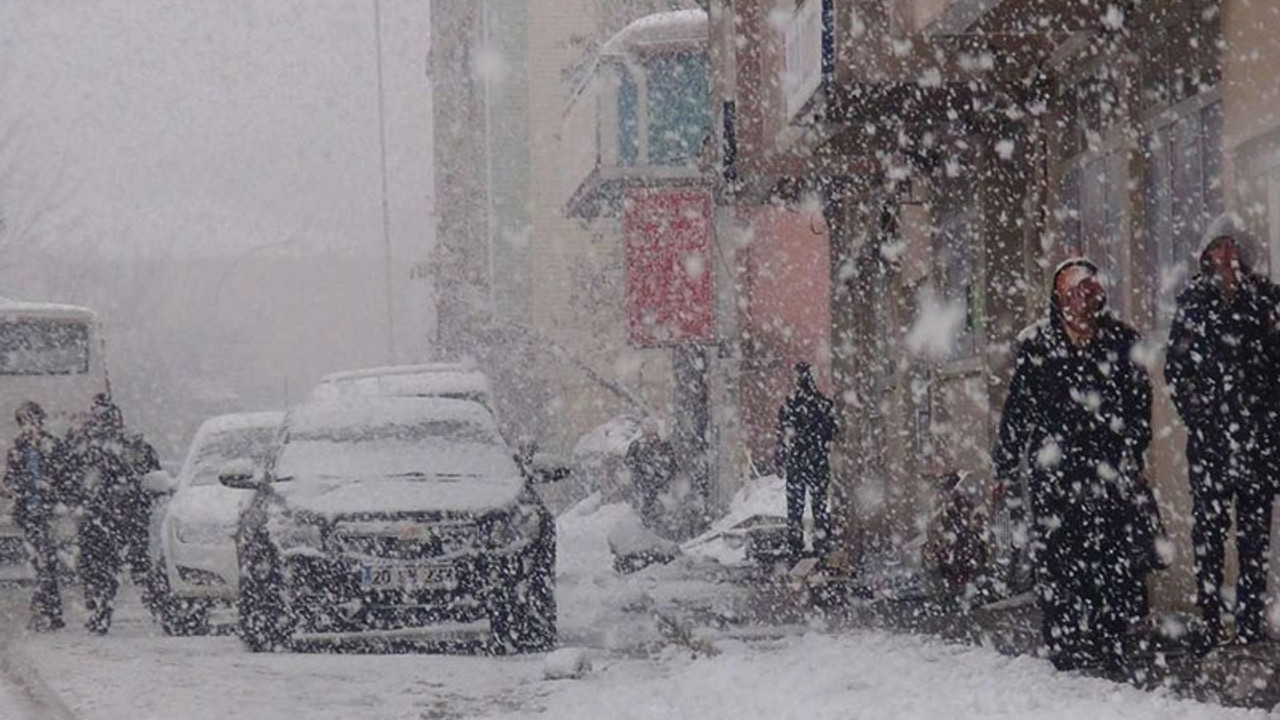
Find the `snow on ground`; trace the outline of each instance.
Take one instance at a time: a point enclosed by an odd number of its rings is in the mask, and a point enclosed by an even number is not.
[[[708,610],[721,614],[733,614],[738,603],[745,601],[745,591],[739,586],[730,584],[717,574],[717,567],[695,557],[681,557],[668,565],[656,565],[626,576],[614,572],[608,537],[615,528],[635,526],[639,521],[633,509],[625,503],[602,504],[598,494],[589,497],[561,515],[557,522],[558,545],[558,576],[557,595],[561,644],[582,645],[605,650],[634,653],[650,649],[662,642],[654,613],[668,615],[692,609]]]
[[[993,720],[1004,718],[1022,720],[1193,719],[1267,717],[1262,711],[1236,710],[1179,700],[1102,680],[1055,672],[1047,661],[1025,657],[1009,658],[988,650],[949,645],[937,641],[881,632],[855,632],[837,636],[815,634],[782,640],[771,648],[723,642],[721,656],[693,658],[675,652],[660,661],[621,660],[579,681],[554,685],[536,708],[522,708],[490,716],[496,718],[619,719],[778,720],[783,718],[897,720]]]
[[[18,638],[8,657],[33,671],[80,720],[273,720],[314,719],[403,720],[427,718],[692,719],[772,720],[841,718],[946,720],[1158,718],[1162,720],[1263,717],[1267,714],[1199,704],[1052,669],[1047,661],[878,631],[853,631],[836,634],[779,628],[770,639],[742,640],[723,632],[696,636],[693,643],[673,644],[660,633],[654,616],[701,606],[728,613],[743,591],[724,582],[715,562],[687,554],[675,562],[623,577],[614,572],[606,538],[617,523],[635,520],[629,506],[603,503],[593,496],[559,518],[559,607],[563,650],[553,656],[494,658],[432,655],[250,654],[233,637],[169,638],[161,636],[129,592],[110,636],[92,638],[76,625],[58,634]],[[0,685],[0,719],[12,716]]]
[[[26,699],[7,677],[0,675],[0,718],[7,720],[23,720],[37,717]]]

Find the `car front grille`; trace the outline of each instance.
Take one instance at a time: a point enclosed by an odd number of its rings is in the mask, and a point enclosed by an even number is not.
[[[394,560],[416,560],[446,557],[478,550],[482,544],[480,528],[474,521],[419,521],[397,520],[393,521],[351,521],[339,523],[335,529],[333,539],[338,553],[350,556]]]

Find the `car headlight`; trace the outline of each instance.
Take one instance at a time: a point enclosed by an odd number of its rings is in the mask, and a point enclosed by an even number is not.
[[[533,541],[538,535],[541,518],[536,508],[525,504],[518,504],[511,512],[495,517],[490,524],[489,531],[489,538],[490,546],[499,548]]]
[[[311,518],[302,517],[295,513],[280,512],[272,512],[267,519],[267,531],[270,538],[282,554],[304,554],[309,551],[322,552],[324,548],[324,531],[321,523]]]

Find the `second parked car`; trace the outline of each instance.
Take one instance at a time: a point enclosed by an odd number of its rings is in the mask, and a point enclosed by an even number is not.
[[[154,579],[160,598],[159,616],[165,631],[175,634],[201,633],[207,628],[210,605],[216,601],[234,601],[238,593],[238,567],[234,542],[239,516],[252,494],[220,485],[219,472],[230,463],[239,463],[250,472],[261,470],[277,444],[284,413],[267,412],[223,415],[207,419],[197,431],[177,478],[168,480],[172,494],[166,505],[157,509],[158,527],[153,523],[152,556],[156,566]]]

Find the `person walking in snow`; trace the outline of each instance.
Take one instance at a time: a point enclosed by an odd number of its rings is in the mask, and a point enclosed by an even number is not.
[[[31,557],[36,586],[31,601],[30,628],[39,632],[55,630],[63,627],[58,564],[52,529],[55,505],[61,501],[67,473],[66,456],[61,442],[43,429],[45,411],[35,401],[25,401],[17,409],[15,416],[19,431],[7,456],[1,491],[13,500],[13,520],[22,532]]]
[[[1239,217],[1224,214],[1211,223],[1198,257],[1198,272],[1179,296],[1168,340],[1165,373],[1178,412],[1189,429],[1186,448],[1193,505],[1193,540],[1198,605],[1205,623],[1203,636],[1196,639],[1203,652],[1222,639],[1224,617],[1234,616],[1238,641],[1246,643],[1266,639],[1265,609],[1272,506],[1277,487],[1277,408],[1280,401],[1280,355],[1277,351],[1280,292],[1271,282],[1253,272],[1253,245]],[[1239,563],[1235,608],[1225,607],[1222,594],[1225,547],[1233,506],[1236,514],[1236,541]]]
[[[86,626],[94,634],[105,634],[110,627],[115,595],[119,586],[118,575],[123,565],[128,565],[133,583],[141,590],[144,604],[154,612],[156,599],[151,584],[147,536],[152,499],[142,490],[141,477],[158,466],[155,452],[141,437],[126,431],[121,411],[106,394],[99,394],[84,425],[72,433],[68,440],[76,470],[83,479],[82,515],[79,526],[80,570],[89,617]]]
[[[1001,417],[998,443],[993,454],[995,478],[1002,488],[1019,487],[1017,480],[1024,462],[1029,469],[1030,535],[1037,598],[1042,614],[1042,636],[1053,664],[1060,669],[1099,667],[1115,670],[1124,667],[1126,632],[1146,611],[1145,571],[1132,549],[1135,525],[1147,516],[1138,489],[1151,436],[1151,386],[1147,371],[1134,357],[1139,334],[1107,311],[1105,294],[1092,261],[1077,258],[1062,263],[1054,273],[1048,317],[1022,331],[1016,342],[1013,375]]]
[[[776,461],[784,472],[787,512],[787,544],[792,560],[798,559],[804,552],[803,517],[807,493],[814,522],[813,551],[820,557],[830,553],[832,538],[827,496],[829,481],[829,451],[836,432],[836,422],[832,402],[817,389],[810,364],[801,362],[794,365],[795,385],[779,410],[778,419]]]

